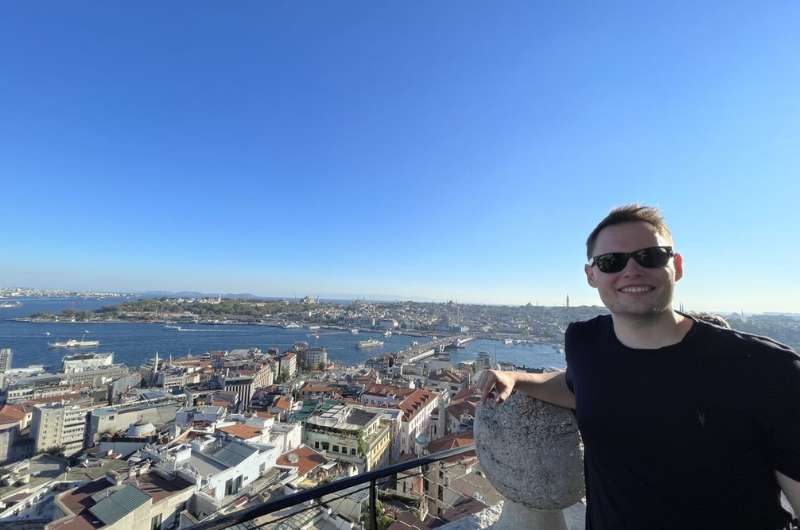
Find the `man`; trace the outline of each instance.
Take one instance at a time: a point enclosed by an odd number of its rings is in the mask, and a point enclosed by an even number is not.
[[[779,504],[780,489],[784,491],[796,513],[800,513],[800,357],[789,348],[771,340],[708,324],[672,309],[673,287],[683,274],[683,257],[672,250],[672,236],[659,211],[653,208],[630,204],[612,211],[592,232],[587,241],[586,278],[612,314],[569,325],[565,336],[567,371],[543,374],[485,371],[481,384],[484,400],[493,390],[500,403],[514,390],[575,410],[584,445],[588,529],[677,530],[704,529],[776,530],[786,528],[791,517]]]

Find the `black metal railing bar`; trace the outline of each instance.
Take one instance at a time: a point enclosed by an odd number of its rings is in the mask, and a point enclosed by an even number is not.
[[[321,486],[303,491],[272,501],[266,502],[254,507],[230,514],[189,527],[187,530],[222,530],[266,515],[299,504],[361,484],[370,483],[370,519],[371,529],[377,530],[376,485],[378,480],[392,476],[407,470],[444,460],[467,453],[475,449],[475,445],[470,445],[423,456],[417,459],[402,462],[351,477],[343,478]]]

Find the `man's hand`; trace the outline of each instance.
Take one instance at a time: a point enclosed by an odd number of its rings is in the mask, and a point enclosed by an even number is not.
[[[478,385],[481,390],[482,401],[486,400],[494,390],[496,403],[503,403],[511,394],[515,390],[534,398],[566,408],[576,409],[575,396],[566,384],[566,375],[564,371],[558,372],[534,373],[491,370],[485,370],[480,377]]]
[[[479,386],[481,390],[482,401],[486,401],[492,391],[495,390],[495,402],[499,404],[506,400],[511,394],[516,384],[515,372],[511,372],[492,370],[485,370],[482,374],[479,382]]]

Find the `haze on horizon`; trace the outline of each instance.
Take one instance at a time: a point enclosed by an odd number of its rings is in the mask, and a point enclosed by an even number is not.
[[[0,54],[5,68],[0,90],[1,285],[82,290],[244,292],[267,296],[433,300],[469,303],[562,305],[568,293],[572,305],[601,304],[583,275],[585,237],[611,207],[632,201],[661,206],[686,264],[674,301],[691,310],[800,313],[798,197],[800,193],[800,103],[797,99],[800,3],[784,1],[763,10],[746,3],[589,6],[536,5],[526,2],[447,2],[387,5],[356,1],[307,7],[253,2],[224,6],[208,2],[113,4],[8,5],[0,19]]]

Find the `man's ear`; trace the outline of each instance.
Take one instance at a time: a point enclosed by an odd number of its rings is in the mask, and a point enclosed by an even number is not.
[[[587,281],[590,286],[596,288],[596,285],[594,275],[594,271],[593,267],[587,264],[584,267],[585,273],[587,277]]]
[[[673,261],[675,272],[675,280],[676,282],[682,278],[683,274],[683,270],[682,255],[676,253],[673,257]]]

